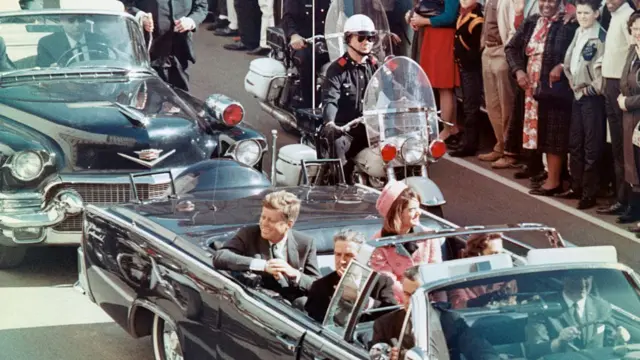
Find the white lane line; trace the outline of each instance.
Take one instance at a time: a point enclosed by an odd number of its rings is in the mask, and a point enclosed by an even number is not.
[[[104,323],[112,323],[113,321],[108,315],[87,297],[72,288],[50,287],[15,287],[13,288],[0,288],[0,330],[19,329],[52,326],[74,325]]]
[[[451,157],[446,153],[444,159],[472,171],[498,182],[510,188],[547,204],[591,223],[602,228],[634,242],[640,244],[640,240],[635,237],[635,235],[623,229],[575,208],[566,205],[549,197],[529,195],[530,189],[514,181],[508,179],[489,170],[463,159]]]

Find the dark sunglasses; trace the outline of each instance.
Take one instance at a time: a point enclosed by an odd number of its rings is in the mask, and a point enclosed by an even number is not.
[[[368,42],[373,42],[377,41],[378,37],[379,36],[375,33],[371,32],[358,32],[353,34],[357,36],[358,43],[359,42],[363,42],[366,40],[370,41]]]

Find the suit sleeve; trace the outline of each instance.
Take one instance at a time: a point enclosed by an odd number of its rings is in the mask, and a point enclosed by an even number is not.
[[[51,66],[56,60],[53,57],[49,50],[45,44],[49,37],[44,37],[38,42],[36,60],[36,66],[43,68]]]
[[[288,40],[293,34],[299,34],[300,31],[296,23],[296,20],[299,16],[300,12],[300,0],[284,0],[284,12],[282,18],[282,27]]]
[[[391,279],[393,283],[392,288],[395,298],[399,302],[404,298],[404,294],[401,281],[400,283],[397,278],[393,271],[393,270],[386,257],[384,248],[376,248],[372,254],[370,262],[371,268],[382,275],[384,275]]]
[[[521,70],[526,72],[526,61],[523,50],[529,40],[527,37],[527,31],[530,26],[535,26],[535,22],[537,18],[536,16],[534,21],[530,16],[516,31],[514,35],[510,40],[505,47],[505,52],[510,73],[514,75]]]
[[[338,111],[338,105],[341,94],[341,72],[337,70],[339,65],[335,62],[327,69],[327,77],[323,83],[322,88],[322,96],[323,118],[325,123],[334,122]]]
[[[307,295],[307,300],[305,304],[305,309],[308,315],[312,318],[322,324],[329,304],[323,304],[325,303],[321,300],[326,298],[326,294],[324,294],[322,281],[316,280],[311,285]]]
[[[312,286],[313,282],[321,276],[317,260],[317,250],[315,242],[312,238],[309,238],[309,247],[308,252],[304,266],[304,269],[301,275],[299,286],[301,289],[308,290]]]
[[[536,359],[547,354],[551,354],[551,340],[546,325],[546,319],[543,317],[536,317],[529,320],[529,323],[525,326],[526,348],[528,356],[533,359]]]
[[[388,316],[385,315],[379,318],[374,321],[373,332],[371,343],[373,345],[379,343],[386,343],[392,345],[387,333],[387,329],[388,325],[387,322]]]
[[[251,262],[254,258],[243,255],[247,253],[247,244],[249,232],[246,228],[241,230],[218,251],[215,253],[213,263],[214,267],[221,270],[242,271],[249,271]]]
[[[393,287],[394,281],[388,277],[384,275],[380,275],[377,286],[380,286],[379,290],[378,295],[374,300],[373,308],[379,308],[397,305],[397,302],[394,294]]]
[[[207,15],[208,11],[208,0],[193,0],[192,8],[190,14],[187,16],[195,22],[196,26],[196,30],[199,25],[203,22]]]
[[[15,66],[8,56],[6,50],[6,45],[3,39],[1,37],[0,39],[0,71],[2,71],[13,70],[17,68]]]

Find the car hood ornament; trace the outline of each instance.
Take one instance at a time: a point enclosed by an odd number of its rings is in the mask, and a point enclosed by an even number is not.
[[[117,154],[127,159],[149,168],[153,167],[177,151],[175,149],[168,152],[161,156],[159,155],[164,151],[159,149],[148,149],[140,151],[133,152],[138,155],[138,158],[128,155],[121,153]]]

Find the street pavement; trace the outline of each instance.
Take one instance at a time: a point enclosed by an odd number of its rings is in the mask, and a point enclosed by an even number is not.
[[[77,266],[74,248],[42,248],[31,251],[24,266],[10,271],[0,271],[0,360],[142,360],[153,359],[150,338],[132,339],[97,307],[70,286],[77,280]],[[431,177],[440,187],[446,199],[445,217],[454,223],[470,225],[536,222],[556,227],[567,240],[579,245],[614,245],[618,250],[620,260],[636,269],[640,269],[640,261],[632,255],[640,249],[635,238],[616,225],[613,217],[596,217],[594,212],[580,212],[573,209],[575,203],[532,197],[526,193],[525,183],[512,180],[513,170],[492,171],[489,167],[474,160],[445,159],[430,167]],[[271,140],[270,131],[279,127],[275,120],[263,114],[256,103],[244,90],[243,82],[249,63],[255,57],[223,50],[222,45],[232,40],[214,36],[203,27],[196,33],[197,62],[191,69],[193,94],[203,99],[210,94],[220,92],[235,98],[243,104],[246,111],[246,123],[256,128]],[[544,238],[539,234],[535,236],[516,237],[539,246],[544,246]],[[295,137],[279,131],[278,146],[296,142]]]

